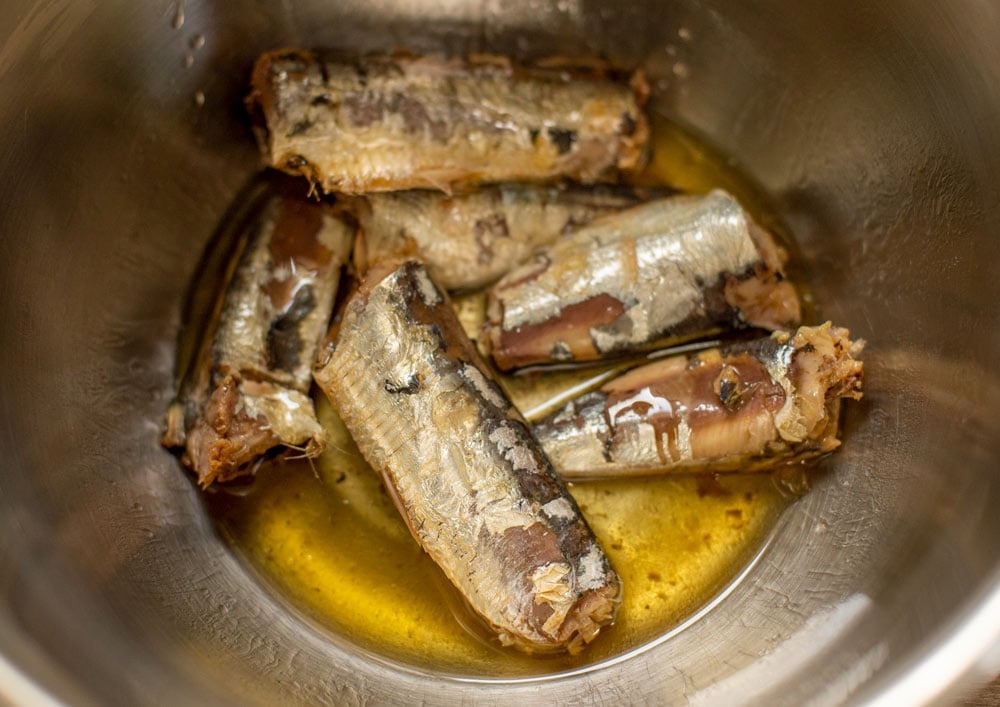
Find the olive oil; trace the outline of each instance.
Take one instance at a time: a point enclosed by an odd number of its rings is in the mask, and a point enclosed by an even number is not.
[[[656,187],[666,185],[687,193],[702,194],[718,188],[726,191],[733,195],[755,220],[771,230],[777,225],[767,205],[767,198],[756,185],[737,170],[733,162],[690,132],[676,124],[655,115],[651,117],[651,155],[643,170],[628,180],[637,185]]]
[[[673,628],[712,599],[752,560],[787,502],[768,476],[752,475],[719,478],[660,477],[574,484],[569,488],[623,581],[623,598],[616,621],[579,656],[531,657],[501,647],[464,605],[462,599],[412,537],[374,472],[365,464],[333,410],[322,400],[318,407],[324,427],[331,432],[332,447],[312,467],[305,461],[271,465],[261,470],[253,484],[237,495],[222,489],[209,498],[223,533],[273,588],[327,630],[384,657],[414,667],[470,677],[495,678],[537,676],[593,665],[643,646]]]
[[[441,572],[417,545],[374,471],[365,463],[339,418],[325,400],[317,400],[317,408],[331,443],[320,459],[266,463],[253,482],[240,488],[224,487],[207,496],[221,532],[264,581],[323,629],[381,657],[418,669],[483,679],[539,676],[585,668],[638,649],[673,630],[720,594],[759,553],[789,500],[770,475],[688,476],[658,476],[570,484],[570,490],[622,580],[624,596],[615,622],[578,656],[527,656],[503,647],[479,622]],[[663,121],[654,121],[654,155],[637,183],[676,186],[685,191],[704,192],[717,186],[731,191],[767,227],[775,229],[758,191],[718,156],[684,131]],[[555,374],[502,377],[503,387],[523,412],[546,410],[565,391],[610,374],[625,364],[619,362]],[[471,336],[477,332],[483,316],[483,297],[474,294],[455,299],[460,318]]]

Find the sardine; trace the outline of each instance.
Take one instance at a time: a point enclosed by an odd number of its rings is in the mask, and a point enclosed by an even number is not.
[[[356,207],[361,230],[355,257],[360,267],[381,257],[414,256],[423,263],[436,283],[448,290],[468,290],[491,284],[543,246],[547,246],[597,217],[638,204],[642,197],[633,189],[604,187],[584,188],[532,185],[501,185],[455,195],[429,190],[415,190],[371,195],[359,201]]]
[[[418,542],[504,644],[529,652],[578,651],[614,618],[621,583],[578,508],[521,419],[492,378],[456,318],[448,300],[418,262],[384,263],[372,267],[347,305],[322,362],[314,372],[315,380],[333,403],[369,464],[383,475],[385,485]]]
[[[796,289],[783,277],[783,254],[771,235],[756,225],[732,196],[718,189],[704,196],[673,196],[600,218],[542,252],[535,260],[511,271],[491,289],[485,337],[497,366],[503,370],[539,363],[584,361],[695,339],[726,330],[751,326],[778,330],[796,325],[801,315]]]
[[[252,472],[257,459],[279,445],[297,449],[310,456],[320,453],[326,440],[308,393],[315,353],[329,323],[342,267],[349,256],[354,231],[329,206],[282,193],[270,195],[248,227],[250,231],[214,321],[209,323],[202,349],[167,416],[166,447],[184,447],[183,461],[195,471],[202,487]]]
[[[837,436],[841,398],[861,399],[863,364],[857,358],[864,342],[851,342],[848,331],[827,323],[817,327],[800,327],[794,334],[775,332],[771,337],[661,360],[626,373],[598,391],[584,395],[533,427],[534,434],[562,477],[571,479],[698,471],[727,472],[760,471],[826,454],[841,445]]]
[[[648,89],[638,74],[632,86],[575,76],[564,70],[516,67],[505,61],[446,60],[440,57],[373,56],[350,61],[331,61],[306,51],[284,50],[263,54],[254,67],[248,106],[262,126],[258,133],[267,161],[276,168],[305,176],[328,192],[360,193],[418,188],[450,189],[455,185],[499,181],[536,181],[567,176],[589,184],[640,164],[649,130],[640,106]]]

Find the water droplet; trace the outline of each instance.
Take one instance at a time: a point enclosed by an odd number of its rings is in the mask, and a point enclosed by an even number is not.
[[[670,56],[673,57],[677,55],[677,47],[672,44],[667,44],[665,48],[666,53]]]
[[[688,74],[688,68],[686,64],[682,62],[676,62],[672,68],[672,73],[679,78],[685,78]]]
[[[194,61],[194,56],[190,53],[186,53],[182,61],[182,65],[185,69],[189,68],[193,65]]]
[[[682,40],[686,41],[690,41],[692,35],[689,29],[685,27],[681,27],[678,31],[678,35]]]
[[[192,50],[196,51],[202,48],[205,44],[206,40],[204,35],[199,33],[192,38],[190,44]]]
[[[183,25],[185,21],[185,0],[177,0],[177,3],[175,13],[171,23],[172,29],[180,29]]]
[[[205,94],[201,91],[197,91],[194,95],[194,101],[196,106],[200,108],[204,105],[205,101]]]

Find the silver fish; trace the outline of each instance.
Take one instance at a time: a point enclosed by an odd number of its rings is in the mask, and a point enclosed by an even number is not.
[[[536,181],[568,176],[588,184],[640,164],[649,130],[639,105],[648,89],[638,75],[631,86],[574,76],[569,71],[512,66],[508,61],[447,60],[440,57],[367,57],[351,61],[331,61],[302,50],[283,50],[264,54],[255,65],[248,105],[262,123],[261,146],[271,166],[305,176],[328,192],[361,193],[418,188],[450,189],[455,185],[502,181]]]
[[[326,439],[308,395],[315,352],[329,323],[342,266],[349,256],[354,231],[326,205],[278,192],[264,198],[259,212],[246,227],[250,230],[213,322],[208,322],[208,333],[177,398],[168,412],[164,445],[184,448],[183,459],[196,473],[202,487],[253,472],[255,460],[276,446],[302,449],[308,456],[320,453]],[[204,325],[200,322],[189,322],[191,328]]]
[[[528,428],[493,380],[457,320],[448,301],[422,266],[411,260],[402,264],[384,262],[372,268],[348,303],[324,360],[313,375],[335,406],[366,460],[380,473],[416,540],[442,569],[475,611],[493,628],[502,643],[529,652],[578,651],[612,620],[620,593],[620,581],[570,495],[531,436]]]
[[[416,190],[369,195],[355,205],[360,227],[359,247],[354,256],[362,271],[366,262],[388,256],[413,255],[423,263],[437,284],[449,290],[467,290],[489,285],[542,247],[549,245],[599,216],[636,205],[643,198],[636,190],[618,187],[577,188],[526,184],[493,186],[466,193],[448,195],[439,191]]]
[[[654,473],[760,471],[826,454],[841,445],[837,436],[841,398],[861,399],[863,364],[857,358],[864,342],[851,342],[848,330],[826,324],[816,327],[802,327],[792,334],[775,332],[772,337],[665,359],[634,370],[571,403],[534,426],[534,434],[559,473],[567,479],[596,478]]]
[[[503,370],[540,363],[590,360],[706,336],[722,330],[751,326],[778,329],[796,325],[801,315],[798,297],[782,273],[783,254],[769,234],[756,225],[732,196],[718,189],[704,196],[673,196],[602,217],[543,251],[534,261],[511,271],[491,289],[485,337],[497,366]]]

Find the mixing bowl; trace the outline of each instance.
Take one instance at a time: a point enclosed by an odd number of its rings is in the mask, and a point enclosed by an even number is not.
[[[811,0],[796,2],[539,0],[145,0],[6,0],[0,13],[0,303],[3,325],[0,352],[0,702],[92,704],[500,703],[911,704],[947,698],[1000,666],[1000,326],[1000,5],[983,1],[833,3]],[[288,44],[353,50],[496,51],[521,55],[602,55],[646,70],[654,90],[650,109],[697,131],[761,185],[797,240],[819,312],[868,340],[865,401],[847,411],[844,448],[814,475],[812,491],[787,509],[766,548],[723,597],[656,645],[581,673],[518,681],[461,679],[395,665],[303,620],[238,561],[216,533],[192,482],[157,442],[163,412],[171,394],[175,346],[186,286],[223,211],[260,164],[241,102],[252,61],[259,52]]]

